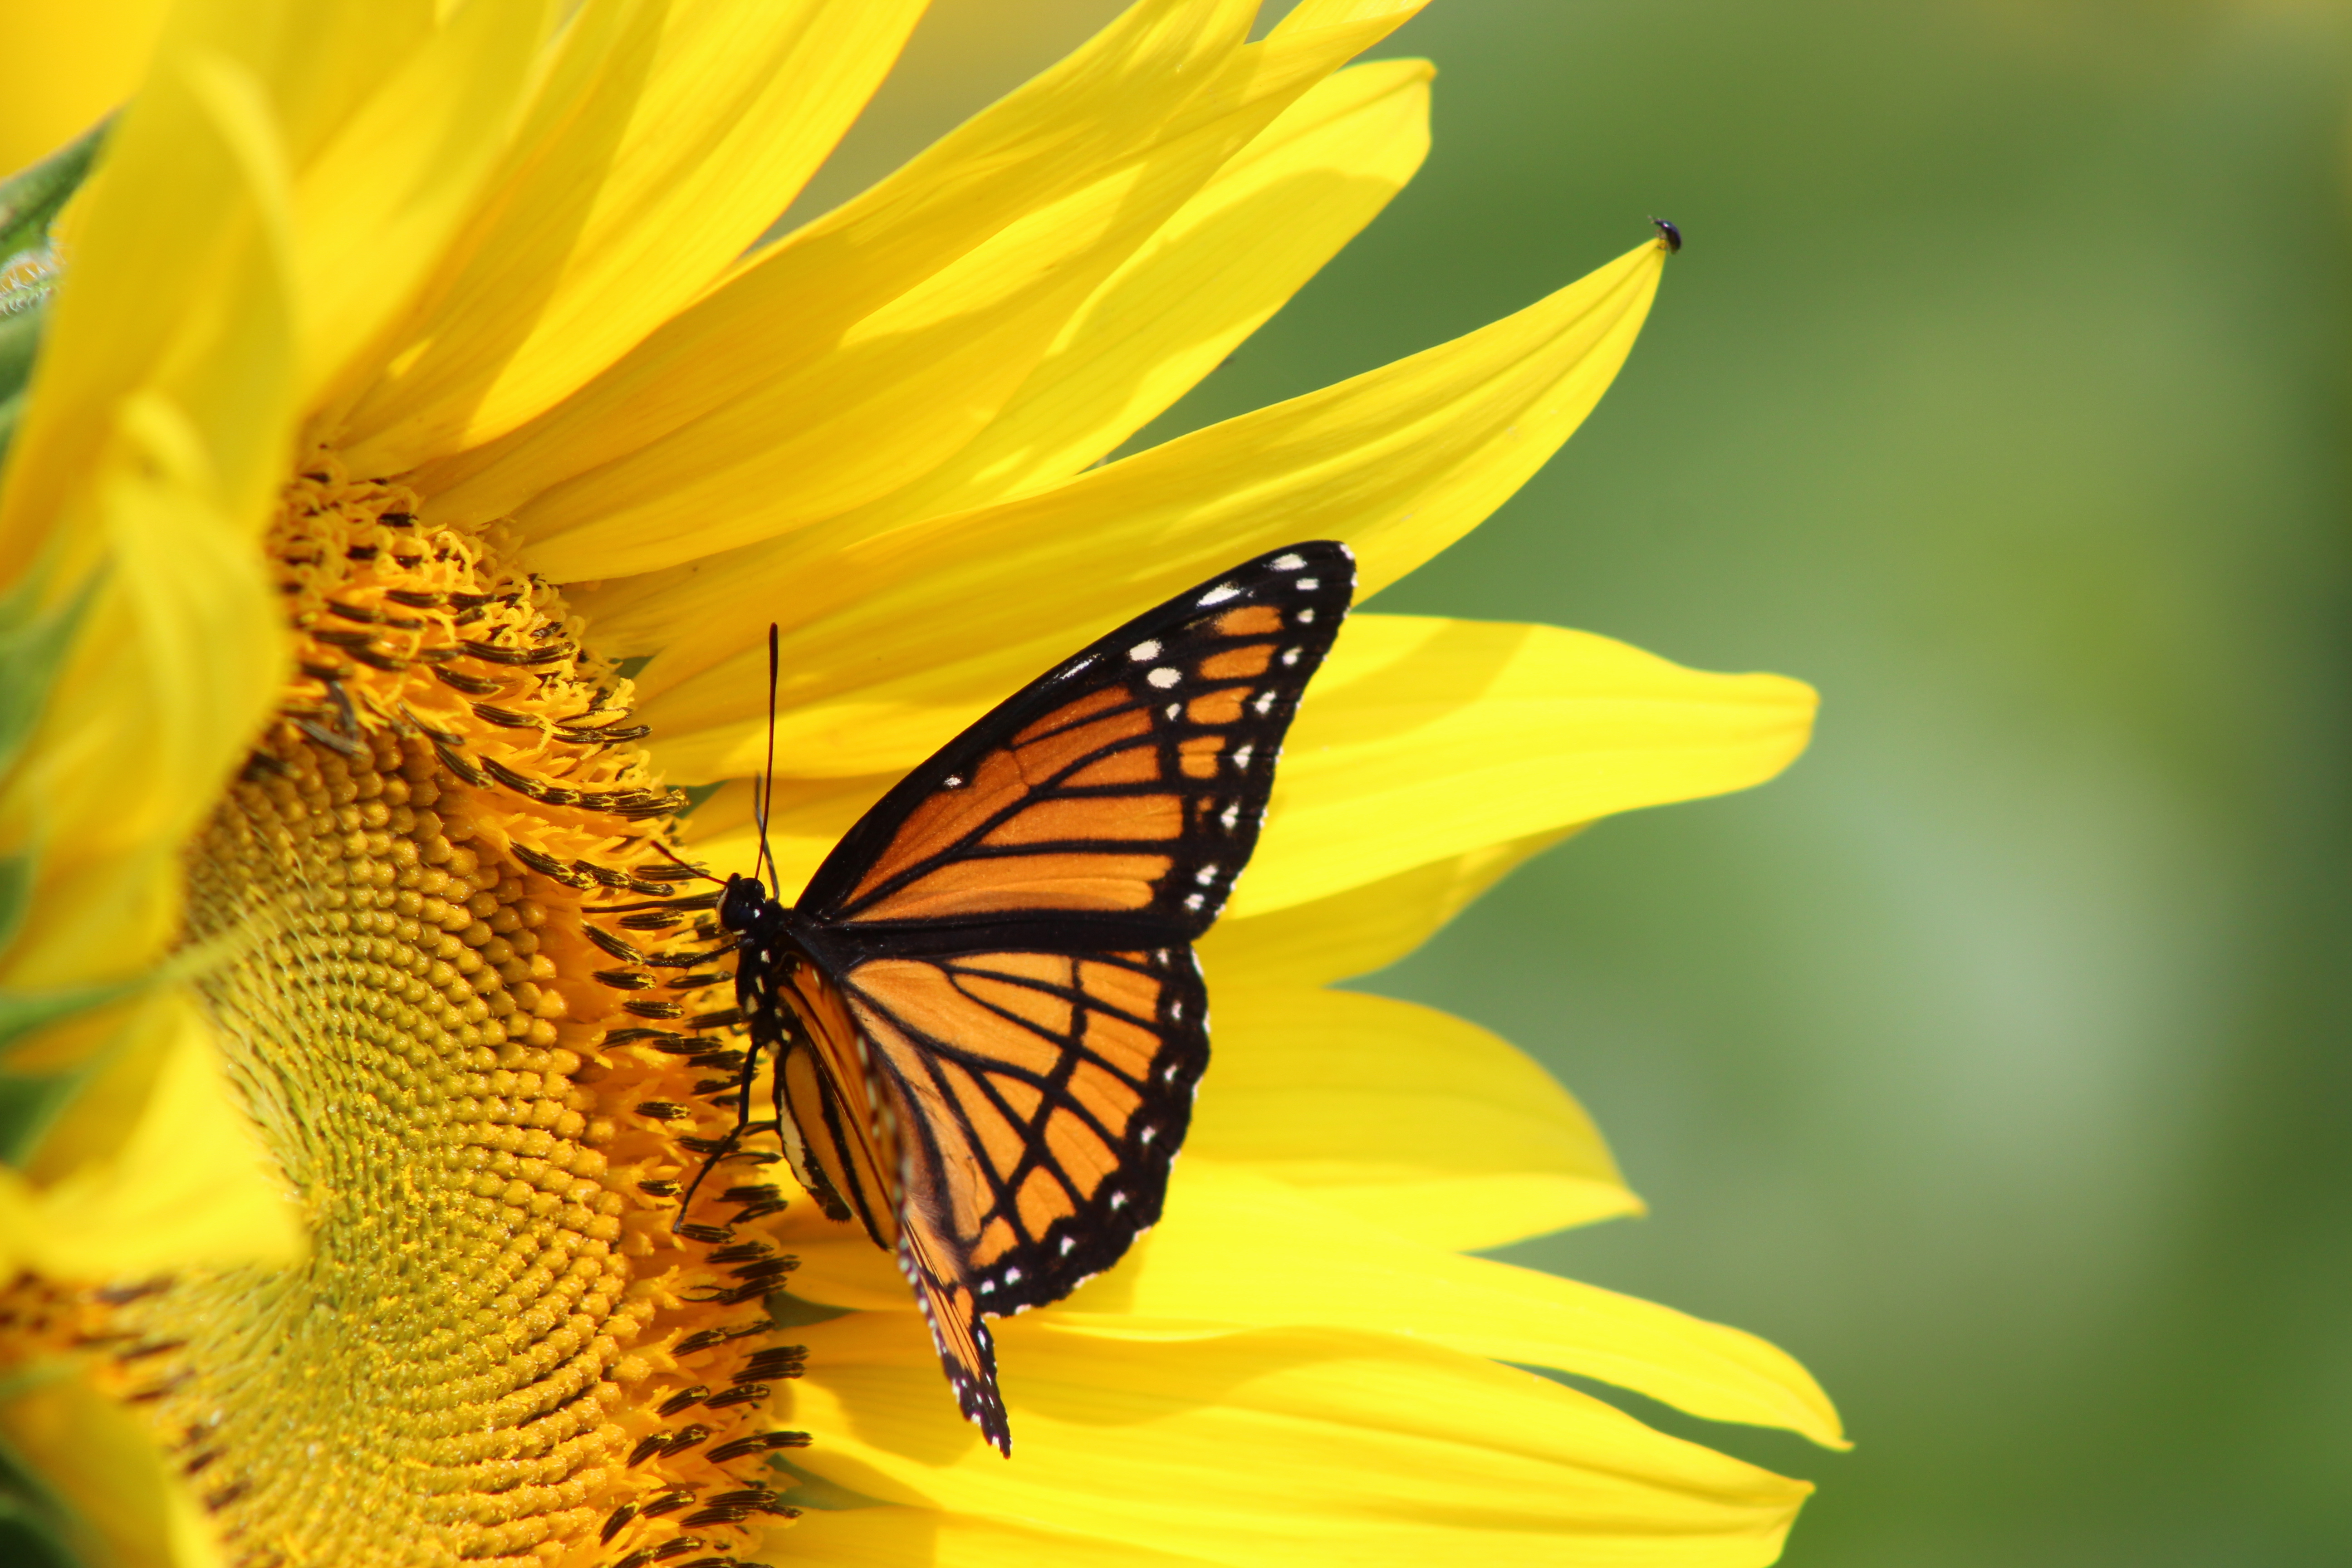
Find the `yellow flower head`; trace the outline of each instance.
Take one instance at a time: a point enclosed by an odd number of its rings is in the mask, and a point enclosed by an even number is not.
[[[1654,240],[1504,321],[1349,382],[1105,463],[1266,318],[1412,175],[1427,144],[1424,62],[1349,63],[1417,10],[1413,0],[1305,0],[1258,42],[1244,0],[1142,0],[1079,50],[843,207],[760,245],[897,56],[919,0],[180,0],[86,183],[6,276],[0,414],[0,1455],[36,1521],[92,1562],[312,1565],[1389,1562],[1763,1563],[1806,1489],[1673,1438],[1513,1363],[1602,1379],[1698,1414],[1840,1440],[1833,1411],[1801,1367],[1752,1337],[1461,1252],[1639,1209],[1579,1108],[1512,1047],[1431,1010],[1326,987],[1399,958],[1512,866],[1598,816],[1757,784],[1802,749],[1812,695],[1779,677],[1708,675],[1559,628],[1357,616],[1299,712],[1256,861],[1202,953],[1216,1008],[1215,1055],[1160,1228],[1068,1300],[1000,1324],[1002,1380],[1023,1447],[1007,1463],[956,1416],[921,1317],[890,1259],[761,1160],[728,1160],[682,1225],[680,1190],[731,1129],[745,1047],[712,900],[677,858],[747,871],[756,857],[749,783],[768,748],[768,626],[781,652],[771,837],[787,893],[898,776],[1037,671],[1181,587],[1296,539],[1347,541],[1370,595],[1475,527],[1577,427],[1631,347],[1664,263]]]

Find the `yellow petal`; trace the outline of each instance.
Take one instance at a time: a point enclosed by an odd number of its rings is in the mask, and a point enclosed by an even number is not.
[[[168,987],[145,1001],[120,1036],[123,1058],[72,1108],[39,1150],[29,1179],[0,1166],[0,1266],[28,1268],[52,1279],[97,1280],[148,1278],[194,1266],[289,1262],[302,1251],[302,1231],[281,1181],[268,1168],[247,1116],[232,1100],[205,1022],[191,997]]]
[[[1538,1065],[1491,1033],[1438,1011],[1383,997],[1297,987],[1232,985],[1211,965],[1213,1056],[1185,1143],[1187,1170],[1199,1160],[1247,1168],[1302,1190],[1318,1202],[1426,1244],[1450,1249],[1483,1248],[1640,1210],[1586,1112]]]
[[[101,172],[74,214],[67,273],[0,508],[0,548],[25,574],[18,582],[58,600],[90,589],[92,603],[30,743],[0,788],[0,853],[33,865],[31,909],[0,963],[0,983],[47,993],[141,977],[179,931],[180,842],[209,806],[279,687],[284,657],[278,608],[251,542],[283,465],[291,428],[290,200],[285,159],[259,74],[239,52],[268,56],[249,7],[191,5],[180,15],[151,80],[117,131]],[[16,1043],[11,1064],[30,1071],[70,1068],[154,1022],[151,1007],[68,1016]],[[124,1194],[59,1189],[35,1205],[67,1205],[29,1249],[99,1245],[70,1215],[91,1206],[127,1219]],[[247,1186],[231,1173],[221,1192],[234,1212]]]
[[[98,1558],[113,1568],[218,1568],[224,1560],[205,1515],[146,1430],[118,1403],[67,1367],[37,1367],[12,1379],[0,1394],[0,1446],[64,1506],[69,1536],[86,1532]]]
[[[1724,675],[1691,670],[1609,638],[1555,627],[1369,615],[1350,618],[1287,739],[1264,837],[1231,907],[1237,917],[1282,908],[1475,848],[1637,808],[1747,788],[1775,775],[1806,746],[1816,697],[1801,683],[1771,675]]]
[[[1217,1568],[1214,1560],[1183,1552],[1179,1542],[1161,1542],[1149,1546],[1129,1540],[1058,1528],[1043,1521],[917,1508],[867,1507],[846,1511],[812,1511],[796,1523],[788,1538],[773,1537],[770,1552],[801,1568],[1099,1568],[1113,1562],[1124,1568]]]
[[[1256,1172],[1187,1156],[1175,1165],[1164,1217],[1117,1267],[1060,1304],[1002,1321],[1000,1335],[1015,1324],[1154,1342],[1224,1335],[1239,1329],[1315,1327],[1390,1333],[1486,1358],[1559,1369],[1628,1388],[1706,1418],[1792,1429],[1826,1447],[1844,1447],[1834,1407],[1803,1368],[1779,1349],[1741,1331],[1556,1276],[1436,1248],[1351,1215]],[[792,1289],[804,1300],[919,1321],[903,1278],[860,1230],[802,1222],[790,1243],[802,1262]],[[1004,1384],[1009,1394],[1018,1380],[1008,1359]]]
[[[910,1313],[860,1315],[795,1331],[811,1342],[810,1373],[793,1384],[779,1421],[818,1434],[800,1463],[828,1480],[888,1502],[1013,1521],[1051,1521],[1055,1531],[1157,1550],[1171,1547],[1233,1567],[1453,1563],[1471,1541],[1481,1568],[1596,1561],[1629,1565],[1769,1563],[1808,1487],[1652,1431],[1604,1404],[1532,1375],[1395,1336],[1311,1330],[1268,1330],[1140,1345],[1021,1318],[998,1331],[1016,1456],[1007,1464],[957,1419],[919,1318]],[[844,1557],[866,1530],[886,1544],[904,1523],[882,1512],[846,1511],[822,1521]]]
[[[1523,312],[1448,344],[1325,390],[1188,436],[1027,498],[844,543],[822,527],[800,534],[802,593],[764,611],[782,615],[785,682],[778,755],[794,773],[848,775],[910,765],[1018,685],[1114,625],[1252,553],[1304,538],[1344,538],[1359,550],[1362,595],[1374,591],[1459,538],[1519,486],[1579,424],[1622,361],[1654,289],[1662,251],[1650,244]],[[658,756],[682,777],[720,778],[751,772],[764,742],[765,647],[751,646],[665,692],[657,659],[645,673],[645,716],[663,738]]]
[[[1373,972],[1407,955],[1515,867],[1577,830],[1573,828],[1475,848],[1329,896],[1257,915],[1223,918],[1198,947],[1203,964],[1220,985],[1317,985]]]
[[[108,531],[94,520],[100,489],[119,466],[147,464],[159,420],[181,424],[172,479],[253,537],[284,466],[292,430],[291,200],[285,153],[268,118],[264,80],[227,46],[240,16],[217,16],[200,5],[182,15],[179,33],[160,49],[156,70],[113,132],[95,173],[70,212],[70,266],[51,305],[44,344],[0,488],[0,577],[13,581],[42,557],[60,595],[73,590],[97,563]],[[144,395],[152,406],[142,416],[130,412]]]
[[[247,528],[211,503],[205,437],[161,395],[142,394],[123,401],[121,449],[98,476],[84,525],[104,550],[97,597],[25,758],[0,787],[0,853],[37,855],[33,914],[0,961],[0,984],[42,990],[141,974],[178,933],[182,842],[208,812],[279,691],[286,659],[278,604]]]
[[[0,172],[13,171],[44,156],[81,133],[128,97],[143,71],[167,8],[164,0],[79,0],[71,5],[11,5],[7,20],[7,47],[0,50]]]
[[[984,430],[945,463],[843,520],[842,530],[864,536],[919,518],[994,502],[1080,471],[1162,411],[1224,358],[1368,222],[1416,170],[1427,148],[1428,65],[1399,59],[1353,67],[1318,85],[1234,158],[1080,307],[1034,372]],[[714,558],[628,579],[572,600],[591,623],[599,646],[622,653],[663,652],[656,682],[667,686],[761,636],[775,605],[791,597],[798,557],[763,542]]]
[[[1228,1],[1142,0],[1078,51],[961,127],[868,192],[760,253],[700,307],[670,322],[612,371],[540,420],[485,447],[425,468],[417,477],[435,515],[490,518],[509,512],[543,491],[732,405],[790,374],[820,369],[858,321],[988,243],[1003,227],[1132,163],[1172,113],[1244,39],[1248,7]]]
[[[462,237],[453,274],[434,286],[432,306],[402,334],[417,347],[348,415],[345,449],[354,472],[392,472],[500,435],[549,408],[620,357],[728,268],[791,202],[881,79],[923,7],[922,0],[784,0],[762,5],[702,0],[663,7],[588,6],[572,24],[563,63],[507,162],[495,210]]]
[[[646,571],[805,525],[877,497],[952,454],[991,419],[1097,285],[1290,101],[1410,13],[1242,46],[1246,6],[1193,37],[1148,3],[1131,27],[1150,42],[1181,41],[1182,50],[1088,47],[841,214],[777,245],[553,415],[499,446],[487,470],[426,502],[436,517],[510,510],[532,568],[560,582]]]
[[[9,524],[55,500],[47,464],[72,466],[105,428],[86,395],[143,364],[209,367],[223,396],[183,399],[205,421],[242,425],[269,448],[265,484],[282,475],[285,432],[277,420],[238,420],[257,370],[272,366],[268,344],[244,318],[256,271],[257,222],[268,269],[300,275],[307,359],[341,353],[400,299],[498,139],[496,104],[480,79],[504,64],[507,97],[521,87],[544,7],[515,4],[470,5],[436,35],[426,5],[403,0],[362,6],[306,6],[281,0],[195,0],[173,12],[149,76],[111,141],[81,210],[68,215],[70,267],[12,468]],[[223,476],[233,490],[246,475],[240,468]]]
[[[812,781],[779,779],[770,816],[768,840],[780,887],[794,895],[845,832],[899,777],[893,774]],[[685,836],[698,863],[725,872],[752,872],[759,849],[748,780],[730,782],[685,820]]]
[[[1050,1311],[1056,1326],[1110,1334],[1129,1332],[1128,1320],[1173,1321],[1271,1326],[1309,1324],[1391,1332],[1501,1361],[1555,1368],[1638,1392],[1704,1418],[1792,1429],[1825,1446],[1844,1447],[1834,1409],[1815,1382],[1791,1357],[1751,1335],[1644,1301],[1541,1272],[1403,1242],[1256,1174],[1187,1159],[1177,1166],[1165,1216],[1122,1264]]]
[[[437,14],[456,9],[431,0],[376,0],[365,5],[321,5],[301,0],[183,0],[163,52],[172,52],[187,17],[210,15],[205,32],[262,80],[292,167],[305,168],[391,73],[403,69],[434,36]]]
[[[482,0],[457,10],[395,69],[381,65],[377,86],[313,158],[302,161],[296,195],[299,296],[303,310],[299,386],[306,401],[320,393],[408,306],[488,177],[533,85],[551,8],[545,0]]]
[[[1085,301],[1020,390],[977,439],[887,504],[895,519],[909,520],[968,509],[1066,479],[1110,451],[1192,388],[1262,324],[1381,211],[1418,169],[1428,150],[1429,62],[1397,58],[1352,67],[1318,84],[1234,157]]]

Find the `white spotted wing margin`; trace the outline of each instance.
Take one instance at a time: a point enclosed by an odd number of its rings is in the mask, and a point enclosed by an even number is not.
[[[793,909],[768,908],[763,933],[809,963],[761,984],[738,973],[748,1018],[783,1002],[803,1027],[769,1026],[791,1122],[785,1140],[811,1189],[856,1212],[908,1275],[963,1414],[1009,1454],[1010,1435],[985,1321],[1055,1301],[1116,1263],[1157,1219],[1208,1057],[1207,999],[1191,944],[1215,921],[1256,844],[1286,729],[1353,599],[1353,560],[1338,542],[1310,541],[1243,563],[1119,627],[1016,693],[909,773],[842,839]]]

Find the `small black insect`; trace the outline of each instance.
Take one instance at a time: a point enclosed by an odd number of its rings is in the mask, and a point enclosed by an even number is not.
[[[1683,243],[1682,237],[1676,225],[1667,220],[1653,217],[1651,220],[1659,232],[1669,254],[1680,252]]]

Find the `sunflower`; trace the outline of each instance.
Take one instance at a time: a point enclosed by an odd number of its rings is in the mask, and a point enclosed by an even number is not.
[[[1630,349],[1664,265],[1648,243],[1508,319],[1352,381],[1106,463],[1272,312],[1411,176],[1426,146],[1426,63],[1349,63],[1418,8],[1401,0],[1306,0],[1255,42],[1250,3],[1143,0],[1078,50],[836,211],[761,243],[887,68],[921,8],[914,0],[476,0],[460,5],[183,0],[92,165],[94,141],[16,183],[0,363],[0,1442],[16,1540],[97,1563],[724,1564],[738,1563],[1769,1562],[1807,1488],[1661,1434],[1528,1366],[1605,1381],[1700,1415],[1841,1441],[1832,1409],[1799,1365],[1742,1332],[1464,1252],[1639,1209],[1581,1110],[1512,1047],[1432,1010],[1328,987],[1399,958],[1513,866],[1594,817],[1759,783],[1802,748],[1812,697],[1778,677],[1710,675],[1568,630],[1364,614],[1350,622],[1299,718],[1258,859],[1202,952],[1217,1005],[1216,1057],[1162,1225],[1109,1275],[1000,1328],[1003,1373],[1023,1447],[1008,1463],[956,1418],[919,1315],[888,1260],[765,1167],[730,1165],[714,1223],[671,1230],[679,1187],[730,1120],[714,1100],[743,1061],[709,913],[670,857],[750,866],[749,779],[768,743],[765,629],[782,629],[773,837],[787,886],[903,771],[1008,691],[1105,627],[1251,552],[1306,537],[1348,540],[1371,593],[1475,527],[1576,428]]]

